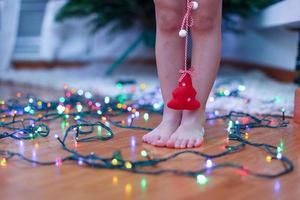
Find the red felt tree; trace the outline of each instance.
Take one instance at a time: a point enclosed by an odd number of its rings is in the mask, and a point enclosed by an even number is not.
[[[179,81],[178,87],[174,90],[172,94],[173,96],[172,100],[169,101],[167,105],[170,108],[177,110],[195,110],[199,108],[200,108],[200,103],[196,98],[196,94],[197,94],[192,84],[192,80],[190,74],[186,72],[185,71]]]

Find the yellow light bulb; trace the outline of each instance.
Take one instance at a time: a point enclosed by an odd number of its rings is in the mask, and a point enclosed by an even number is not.
[[[146,89],[146,85],[147,84],[144,83],[140,84],[140,86],[141,90],[145,90]]]
[[[269,163],[272,161],[272,157],[269,155],[270,156],[266,156],[266,162],[270,162]]]
[[[0,165],[4,167],[5,165],[6,167],[6,158],[2,158],[0,164]]]
[[[118,165],[118,160],[114,158],[115,159],[112,159],[111,163],[113,163],[111,164],[115,166]]]
[[[125,162],[125,166],[127,169],[131,169],[132,168],[132,164],[129,162],[127,161]]]

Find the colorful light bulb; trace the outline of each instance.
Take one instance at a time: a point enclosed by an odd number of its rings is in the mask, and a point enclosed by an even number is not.
[[[105,103],[108,104],[110,103],[110,97],[105,97],[104,100]]]
[[[148,121],[149,119],[149,114],[148,113],[144,113],[143,117],[145,121]]]
[[[201,185],[203,185],[207,183],[208,181],[207,177],[205,175],[201,174],[197,175],[197,183]]]
[[[113,160],[112,158],[111,164],[114,166],[118,165],[118,160],[114,158]]]
[[[130,169],[132,169],[132,163],[128,161],[126,161],[125,164],[125,168]]]
[[[148,155],[147,151],[146,150],[142,150],[140,153],[142,157],[147,157]]]
[[[270,163],[272,160],[272,156],[268,155],[267,157],[266,155],[266,162]]]
[[[211,159],[207,159],[206,162],[206,167],[209,168],[213,167],[213,163]]]
[[[3,168],[4,167],[7,165],[6,158],[2,158],[0,162],[0,164]]]

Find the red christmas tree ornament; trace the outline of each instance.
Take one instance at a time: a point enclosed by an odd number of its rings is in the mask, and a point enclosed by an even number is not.
[[[173,91],[172,96],[173,96],[172,100],[168,102],[167,106],[170,108],[177,110],[195,110],[200,108],[200,103],[196,98],[197,93],[192,84],[192,77],[191,79],[192,70],[188,70],[187,66],[188,38],[188,33],[189,29],[193,24],[192,14],[192,10],[196,10],[198,7],[198,3],[194,1],[188,0],[187,1],[187,10],[182,22],[181,29],[179,32],[179,36],[183,38],[185,38],[185,63],[184,70],[180,70],[181,76],[179,80],[179,84],[177,88]]]
[[[178,87],[174,90],[172,94],[173,96],[172,100],[169,101],[167,105],[170,108],[177,110],[195,110],[199,108],[200,108],[200,103],[196,98],[197,93],[192,84],[191,71],[189,71],[181,70],[182,76],[180,77]]]

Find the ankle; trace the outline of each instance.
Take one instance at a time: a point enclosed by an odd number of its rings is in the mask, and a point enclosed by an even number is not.
[[[192,124],[196,123],[198,124],[200,123],[203,127],[206,121],[205,110],[199,109],[200,110],[192,111],[183,111],[183,114],[181,122],[183,124]]]
[[[162,122],[165,123],[172,123],[179,124],[181,120],[182,116],[182,111],[173,110],[168,108],[165,108],[163,114]]]

